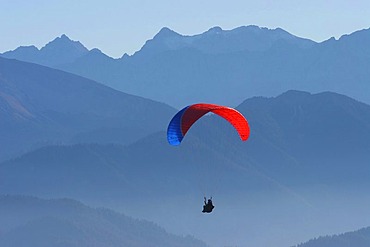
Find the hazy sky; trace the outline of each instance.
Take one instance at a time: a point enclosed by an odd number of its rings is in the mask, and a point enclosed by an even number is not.
[[[120,57],[125,53],[131,54],[140,49],[147,40],[152,38],[162,27],[166,26],[179,33],[186,35],[200,34],[215,25],[227,30],[244,25],[255,25],[271,28],[280,27],[297,36],[308,38],[317,41],[322,41],[334,36],[338,38],[344,34],[348,34],[360,29],[370,28],[370,0],[311,0],[307,1],[289,0],[270,1],[266,0],[214,0],[210,1],[188,0],[159,0],[155,1],[143,0],[11,0],[0,0],[0,52],[14,49],[21,45],[35,45],[40,48],[50,41],[64,33],[72,39],[81,41],[88,49],[99,48],[105,53],[113,57]]]

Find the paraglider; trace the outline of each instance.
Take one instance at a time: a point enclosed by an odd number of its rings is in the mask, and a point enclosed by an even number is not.
[[[209,198],[207,202],[206,197],[204,197],[204,200],[203,211],[201,212],[206,213],[211,213],[214,207],[212,200],[212,196],[210,199]]]
[[[242,141],[246,141],[249,138],[250,132],[249,126],[247,121],[243,115],[235,109],[224,106],[213,104],[200,103],[188,106],[177,112],[170,122],[167,129],[167,139],[170,145],[176,146],[180,144],[188,131],[195,122],[203,116],[210,112],[211,112],[225,119],[235,128],[239,135]],[[206,197],[204,197],[203,213],[211,213],[214,208],[212,197],[207,201]]]
[[[188,106],[179,111],[172,119],[168,126],[167,133],[167,139],[170,144],[175,146],[180,144],[186,134],[192,125],[200,118],[206,114],[210,112],[214,113],[227,120],[237,131],[242,141],[244,141],[248,139],[250,132],[249,126],[247,121],[243,115],[235,109],[220,105],[212,104],[199,103]]]

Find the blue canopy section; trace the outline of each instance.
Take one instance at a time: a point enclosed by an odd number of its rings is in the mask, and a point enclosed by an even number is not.
[[[169,143],[170,144],[176,146],[180,144],[184,136],[182,132],[182,119],[184,112],[190,107],[188,106],[187,106],[177,113],[172,119],[168,126],[167,131],[167,139]]]

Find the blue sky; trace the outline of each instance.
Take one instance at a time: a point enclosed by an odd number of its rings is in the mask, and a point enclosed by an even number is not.
[[[257,1],[245,0],[231,0],[225,1],[217,0],[209,1],[189,0],[183,1],[159,0],[155,1],[143,0],[58,0],[0,0],[0,28],[1,32],[0,47],[0,52],[12,50],[21,45],[36,45],[39,49],[48,42],[64,33],[72,39],[81,41],[88,49],[98,48],[111,57],[120,57],[125,53],[131,54],[140,49],[146,40],[150,39],[164,26],[184,35],[191,35],[201,33],[214,26],[219,26],[226,30],[245,25],[257,25],[263,27],[273,28],[280,27],[297,36],[308,38],[317,41],[321,41],[334,37],[338,38],[344,34],[348,34],[361,29],[370,28],[370,1],[366,0],[350,1],[336,0],[316,0],[304,1],[282,0],[278,1],[266,0]]]

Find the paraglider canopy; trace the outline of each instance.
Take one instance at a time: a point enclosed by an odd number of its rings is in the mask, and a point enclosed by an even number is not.
[[[186,134],[192,125],[200,118],[206,114],[210,112],[214,113],[220,116],[228,121],[237,131],[242,141],[244,141],[248,139],[250,132],[249,126],[247,121],[243,115],[235,109],[224,106],[213,104],[200,103],[188,106],[179,111],[172,119],[168,126],[167,133],[167,139],[170,145],[179,145]]]

